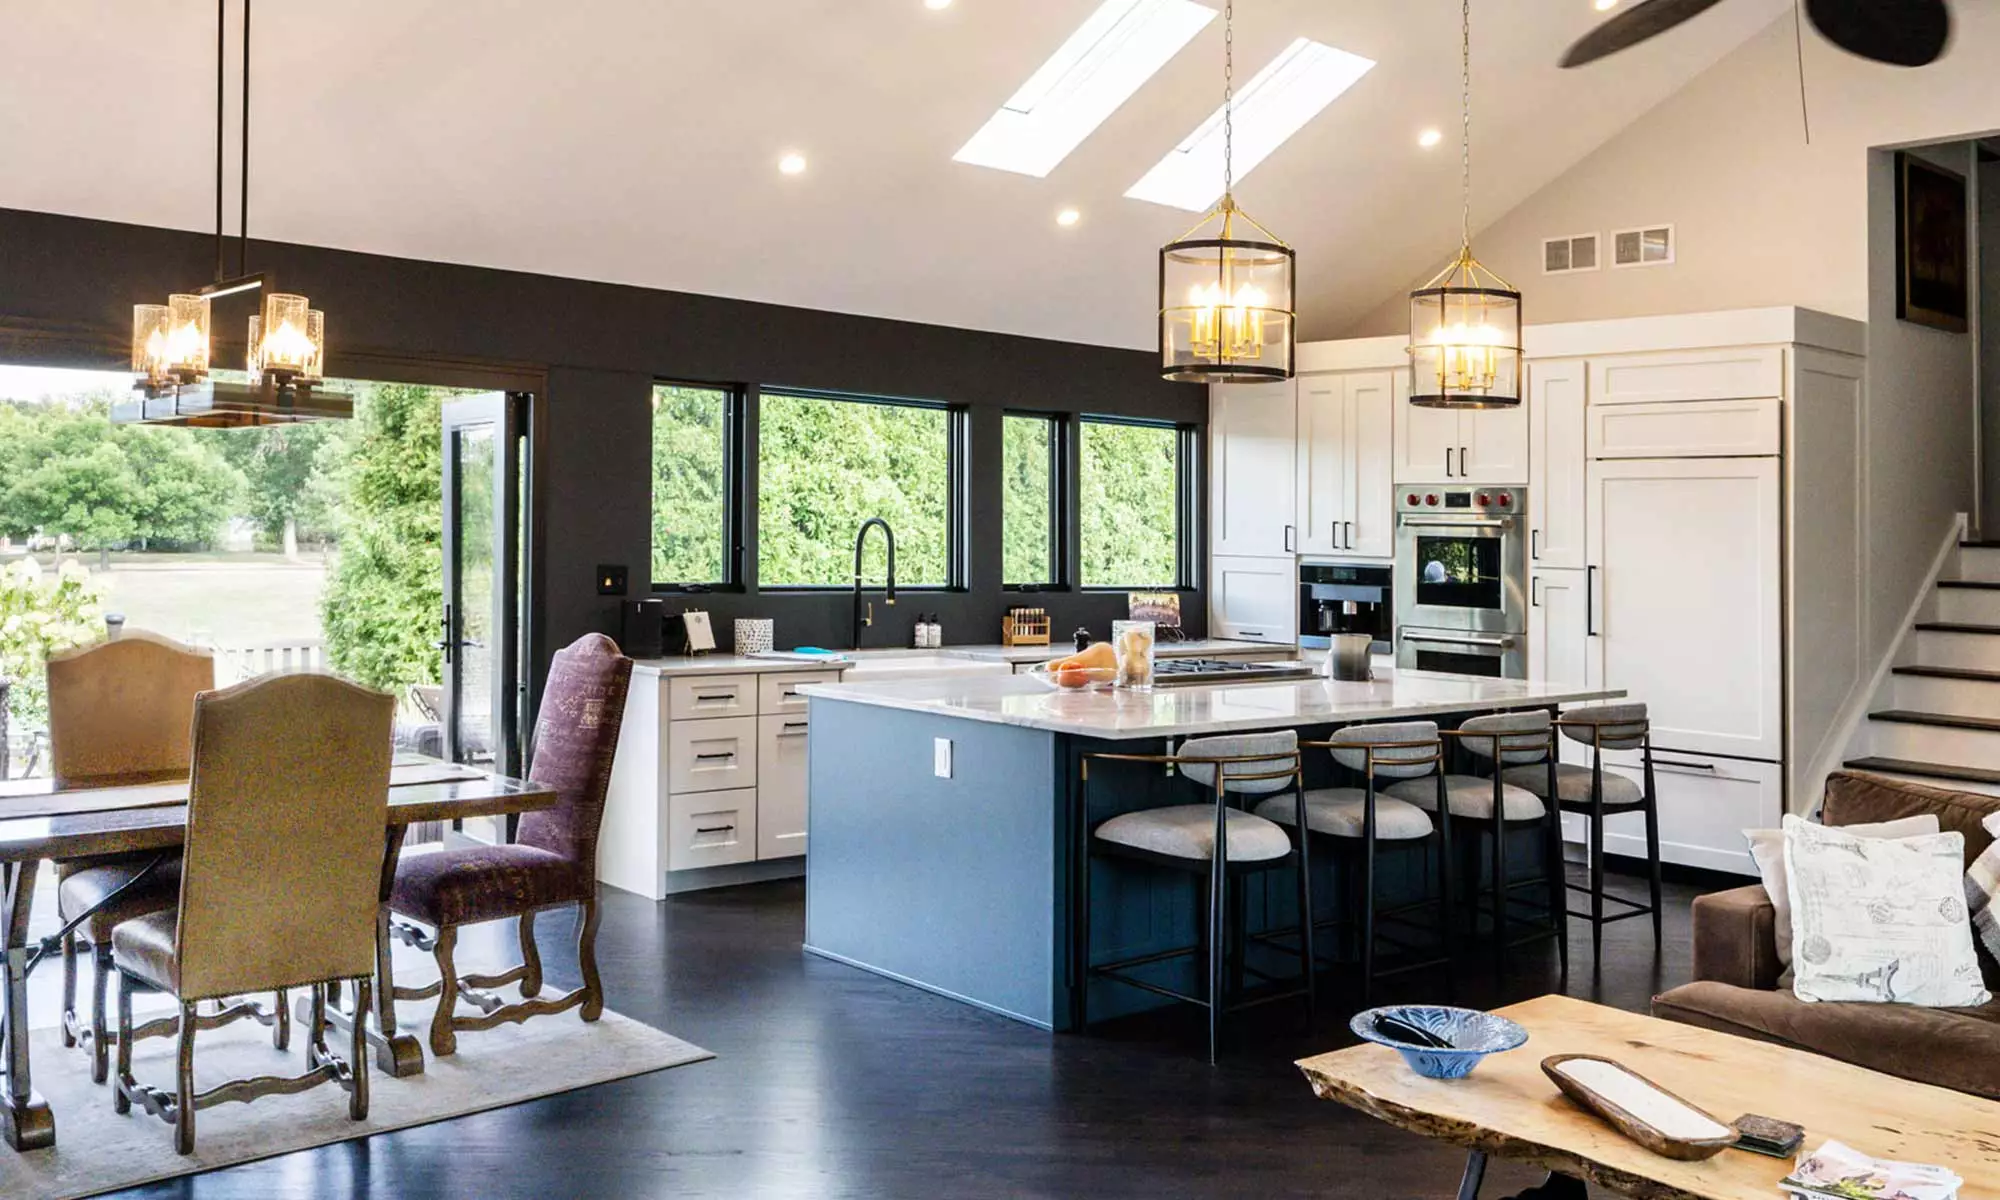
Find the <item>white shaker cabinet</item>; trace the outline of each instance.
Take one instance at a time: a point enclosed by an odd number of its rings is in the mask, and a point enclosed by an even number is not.
[[[1210,387],[1210,480],[1211,552],[1216,555],[1287,556],[1297,551],[1295,487],[1296,381],[1266,384],[1220,384]]]
[[[1393,496],[1390,462],[1393,453],[1396,374],[1388,371],[1303,376],[1298,380],[1297,451],[1298,550],[1310,554],[1330,554],[1389,559],[1394,553]]]
[[[1394,483],[1526,484],[1529,470],[1528,421],[1524,405],[1479,409],[1427,408],[1407,402],[1407,378],[1401,379],[1395,409]]]
[[[1528,623],[1529,650],[1528,673],[1531,681],[1586,685],[1592,684],[1589,649],[1591,628],[1588,607],[1590,574],[1583,570],[1552,570],[1531,572]]]
[[[1586,404],[1588,367],[1583,359],[1536,361],[1528,364],[1528,374],[1530,562],[1530,570],[1581,569],[1586,565],[1586,506],[1588,461]]]
[[[1217,556],[1212,559],[1211,579],[1211,637],[1288,644],[1295,643],[1298,605],[1296,566],[1291,558]]]

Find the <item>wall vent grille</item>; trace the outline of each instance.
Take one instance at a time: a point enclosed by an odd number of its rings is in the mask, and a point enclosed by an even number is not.
[[[1542,245],[1542,268],[1545,275],[1563,274],[1597,270],[1600,263],[1599,234],[1591,233],[1544,239]]]
[[[1612,265],[1617,268],[1663,266],[1675,262],[1676,241],[1674,225],[1662,224],[1612,231],[1613,257]]]

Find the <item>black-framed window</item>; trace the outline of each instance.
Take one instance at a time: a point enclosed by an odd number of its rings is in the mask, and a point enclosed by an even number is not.
[[[758,587],[851,587],[855,537],[863,521],[873,516],[886,520],[896,533],[898,587],[951,588],[964,585],[961,533],[965,423],[964,412],[939,403],[762,389],[758,403]],[[885,567],[883,538],[868,539],[862,569],[868,580],[881,580]]]
[[[1078,511],[1082,586],[1088,588],[1177,588],[1190,586],[1193,554],[1196,436],[1193,428],[1160,423],[1085,416],[1079,423]]]
[[[1066,583],[1064,546],[1066,473],[1065,420],[1058,414],[1008,412],[1002,417],[1002,581],[1007,588],[1052,589]]]
[[[739,557],[741,519],[737,496],[742,447],[742,395],[736,388],[659,382],[652,389],[651,579],[656,590],[738,585],[741,581]]]

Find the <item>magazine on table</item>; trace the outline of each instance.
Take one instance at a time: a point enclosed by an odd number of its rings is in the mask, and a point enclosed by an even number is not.
[[[1793,1171],[1778,1185],[1788,1195],[1806,1200],[1955,1200],[1963,1180],[1947,1167],[1877,1159],[1831,1139],[1817,1149],[1801,1155]]]

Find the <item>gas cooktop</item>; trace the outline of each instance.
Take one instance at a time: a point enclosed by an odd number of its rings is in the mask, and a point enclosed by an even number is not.
[[[1301,662],[1249,662],[1212,658],[1160,658],[1155,661],[1155,684],[1161,686],[1176,686],[1231,682],[1265,682],[1310,678],[1317,674],[1314,666]]]

